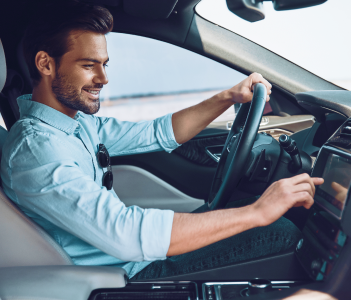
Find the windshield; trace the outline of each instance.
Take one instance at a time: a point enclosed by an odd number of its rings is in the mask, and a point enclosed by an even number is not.
[[[244,20],[229,11],[226,4],[226,0],[203,0],[196,6],[196,12],[204,18],[244,37],[270,50],[315,74],[346,89],[351,90],[351,40],[350,36],[351,28],[351,0],[330,0],[321,5],[302,9],[286,11],[275,11],[271,2],[264,2],[264,8],[266,16],[264,20],[253,23]]]

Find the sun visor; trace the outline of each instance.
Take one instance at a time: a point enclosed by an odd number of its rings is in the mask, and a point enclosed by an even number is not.
[[[3,88],[5,84],[6,80],[6,64],[5,55],[2,43],[1,44],[1,39],[0,41],[0,93]]]
[[[179,0],[123,0],[124,11],[128,14],[134,16],[147,18],[154,19],[165,19],[169,17],[178,1]]]

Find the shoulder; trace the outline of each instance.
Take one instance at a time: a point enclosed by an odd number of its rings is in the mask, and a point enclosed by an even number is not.
[[[4,143],[2,154],[2,164],[8,164],[15,159],[22,163],[28,162],[34,158],[38,159],[41,158],[43,159],[60,155],[60,150],[57,146],[62,145],[62,141],[67,138],[67,134],[61,131],[56,129],[49,125],[44,123],[39,120],[30,118],[22,118],[13,125]]]

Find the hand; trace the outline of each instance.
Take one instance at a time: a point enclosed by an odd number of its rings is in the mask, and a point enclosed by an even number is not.
[[[306,289],[302,289],[298,291],[290,296],[283,299],[284,300],[336,300],[336,298],[335,298],[329,294],[322,292]]]
[[[268,81],[263,78],[261,74],[257,73],[253,73],[241,82],[227,91],[228,92],[230,93],[232,101],[235,103],[244,103],[249,102],[252,100],[253,94],[253,86],[257,83],[261,83],[265,85],[267,89],[267,97],[266,101],[268,102],[270,98],[269,95],[271,94],[271,90],[272,86]]]
[[[335,199],[342,203],[344,203],[345,202],[348,190],[348,189],[336,182],[332,182],[331,186],[333,190],[337,193],[335,197]]]
[[[325,181],[321,178],[312,178],[306,173],[289,178],[280,180],[270,185],[259,199],[252,205],[255,212],[255,221],[258,226],[266,226],[276,221],[287,212],[290,208],[304,206],[307,210],[312,206],[314,202],[313,198],[315,193],[315,185],[320,185]]]

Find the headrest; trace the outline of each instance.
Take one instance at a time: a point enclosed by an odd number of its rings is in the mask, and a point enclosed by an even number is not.
[[[6,64],[5,55],[2,43],[1,44],[1,39],[0,41],[0,93],[3,88],[5,84],[6,80]]]

